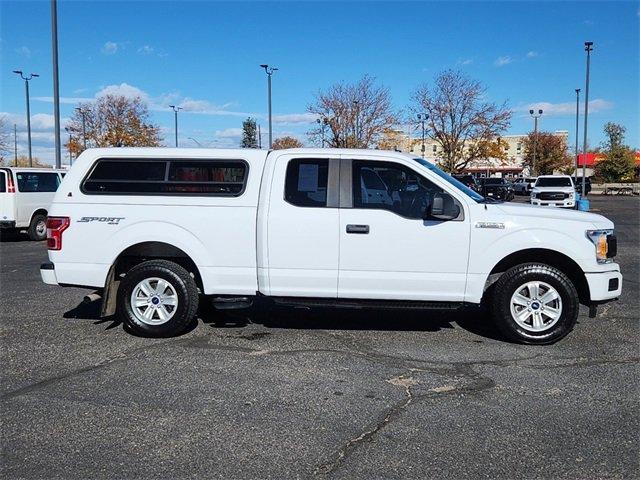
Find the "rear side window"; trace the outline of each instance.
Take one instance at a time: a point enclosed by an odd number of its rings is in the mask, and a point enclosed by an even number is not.
[[[82,192],[89,194],[140,195],[195,195],[238,196],[244,191],[248,170],[246,162],[238,160],[99,160],[82,184]]]
[[[328,173],[329,164],[327,159],[299,159],[301,160],[291,160],[287,166],[285,185],[285,200],[293,205],[303,207],[327,207],[327,195]]]
[[[19,192],[30,193],[55,192],[60,182],[60,179],[57,173],[39,172],[17,172],[16,175],[18,190]]]
[[[0,193],[5,193],[6,191],[6,176],[4,172],[0,171]]]

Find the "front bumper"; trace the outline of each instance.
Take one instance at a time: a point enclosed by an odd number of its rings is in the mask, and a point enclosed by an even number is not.
[[[54,263],[48,262],[42,264],[40,268],[40,272],[42,280],[45,284],[52,285],[58,285],[58,282],[56,276]]]
[[[598,303],[609,300],[617,299],[621,295],[622,285],[622,275],[618,269],[609,271],[592,273],[585,273],[585,275],[589,288],[591,302]]]
[[[532,205],[543,206],[555,207],[566,208],[575,208],[576,203],[574,199],[558,200],[543,200],[532,197],[530,201]]]

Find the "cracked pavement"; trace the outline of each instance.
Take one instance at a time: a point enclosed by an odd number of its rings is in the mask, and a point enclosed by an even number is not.
[[[172,339],[142,339],[127,333],[119,323],[97,319],[97,305],[80,305],[85,290],[50,287],[40,283],[38,266],[46,257],[45,245],[29,242],[16,235],[0,242],[0,292],[2,456],[0,470],[2,478],[333,478],[625,478],[639,477],[640,398],[638,381],[639,337],[639,198],[603,198],[593,196],[591,206],[616,222],[624,284],[621,301],[601,307],[597,319],[589,319],[583,307],[576,329],[562,342],[542,348],[505,343],[478,309],[460,312],[372,311],[285,309],[204,316],[190,332]]]

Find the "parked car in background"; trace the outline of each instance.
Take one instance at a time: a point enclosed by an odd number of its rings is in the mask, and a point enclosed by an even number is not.
[[[480,178],[480,186],[479,193],[486,197],[499,199],[509,201],[514,198],[514,190],[511,184],[501,177]]]
[[[46,236],[46,221],[49,207],[66,171],[47,168],[33,168],[1,167],[0,172],[0,229],[5,230],[27,229],[30,240],[44,240]]]
[[[453,175],[454,178],[462,183],[469,188],[470,188],[475,191],[479,191],[479,185],[474,176],[472,175],[465,174],[463,175]]]
[[[514,193],[517,195],[530,195],[531,191],[536,180],[536,177],[520,177],[513,182]]]
[[[586,177],[584,178],[585,182],[585,195],[589,194],[592,188],[591,179],[590,177]],[[577,193],[582,194],[582,177],[577,177],[577,181],[575,185],[575,189]]]
[[[571,208],[576,207],[576,189],[572,177],[567,175],[545,175],[538,177],[531,193],[530,201],[532,205]]]

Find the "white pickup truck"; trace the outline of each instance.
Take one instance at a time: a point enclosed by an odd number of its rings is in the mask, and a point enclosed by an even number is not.
[[[155,336],[176,335],[194,320],[199,301],[211,302],[218,308],[247,307],[260,297],[284,305],[392,308],[455,308],[470,304],[487,304],[498,327],[510,339],[526,343],[549,344],[565,336],[576,324],[579,303],[591,306],[620,297],[622,282],[619,266],[613,260],[617,249],[612,222],[600,215],[487,200],[426,161],[396,152],[364,150],[302,149],[289,150],[140,148],[86,150],[76,161],[55,195],[47,223],[49,261],[40,267],[45,284],[99,289],[103,315],[117,314],[137,333]]]

